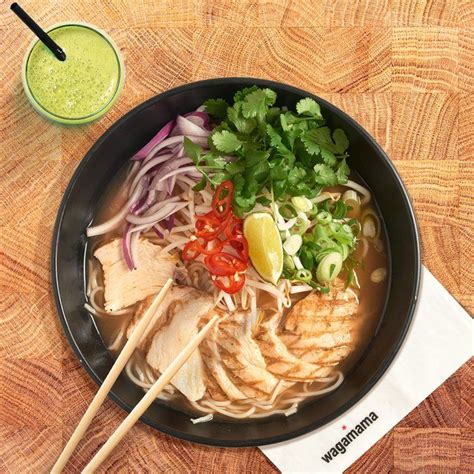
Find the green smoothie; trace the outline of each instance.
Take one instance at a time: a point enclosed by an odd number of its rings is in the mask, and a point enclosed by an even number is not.
[[[94,120],[104,114],[111,106],[118,95],[123,84],[123,66],[118,52],[109,39],[100,32],[88,26],[79,24],[75,25],[68,24],[54,28],[47,33],[65,51],[66,61],[59,61],[42,42],[38,42],[33,46],[24,66],[24,75],[25,89],[30,100],[39,111],[51,119],[65,123],[83,123]]]

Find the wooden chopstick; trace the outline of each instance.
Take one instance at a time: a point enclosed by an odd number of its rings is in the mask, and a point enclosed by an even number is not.
[[[216,314],[182,350],[175,359],[161,375],[152,386],[145,395],[129,414],[107,441],[96,454],[90,462],[81,473],[86,474],[93,473],[107,457],[114,448],[123,438],[148,408],[155,400],[159,394],[189,358],[219,318]]]
[[[61,453],[50,473],[60,473],[66,464],[83,435],[89,426],[93,418],[102,404],[110,390],[122,371],[134,351],[140,342],[147,328],[152,325],[151,323],[157,308],[162,302],[173,283],[173,279],[168,279],[164,286],[157,295],[132,333],[116,360],[111,369],[79,423],[71,437]]]

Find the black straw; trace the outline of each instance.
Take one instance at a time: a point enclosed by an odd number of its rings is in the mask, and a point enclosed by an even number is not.
[[[61,61],[65,61],[66,55],[57,43],[53,41],[51,37],[42,29],[40,27],[16,2],[11,5],[11,9],[33,32],[49,49],[53,53],[57,59]]]

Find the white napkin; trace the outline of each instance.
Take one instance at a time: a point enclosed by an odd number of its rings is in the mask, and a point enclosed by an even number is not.
[[[341,472],[346,469],[419,404],[473,355],[472,322],[471,318],[429,271],[423,267],[419,300],[414,319],[404,344],[388,370],[372,390],[347,412],[332,422],[313,432],[293,440],[261,448],[264,454],[283,472]]]

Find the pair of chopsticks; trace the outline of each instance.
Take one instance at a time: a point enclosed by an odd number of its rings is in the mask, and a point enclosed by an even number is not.
[[[168,280],[155,298],[139,323],[134,330],[82,418],[52,469],[51,473],[60,473],[66,464],[116,380],[125,366],[133,352],[146,332],[154,326],[153,321],[157,308],[161,304],[172,284],[172,279]],[[219,318],[216,314],[182,350],[176,358],[160,376],[140,401],[123,421],[116,430],[96,454],[82,472],[87,473],[93,473],[108,456],[111,452],[155,400],[159,394],[189,358]]]

